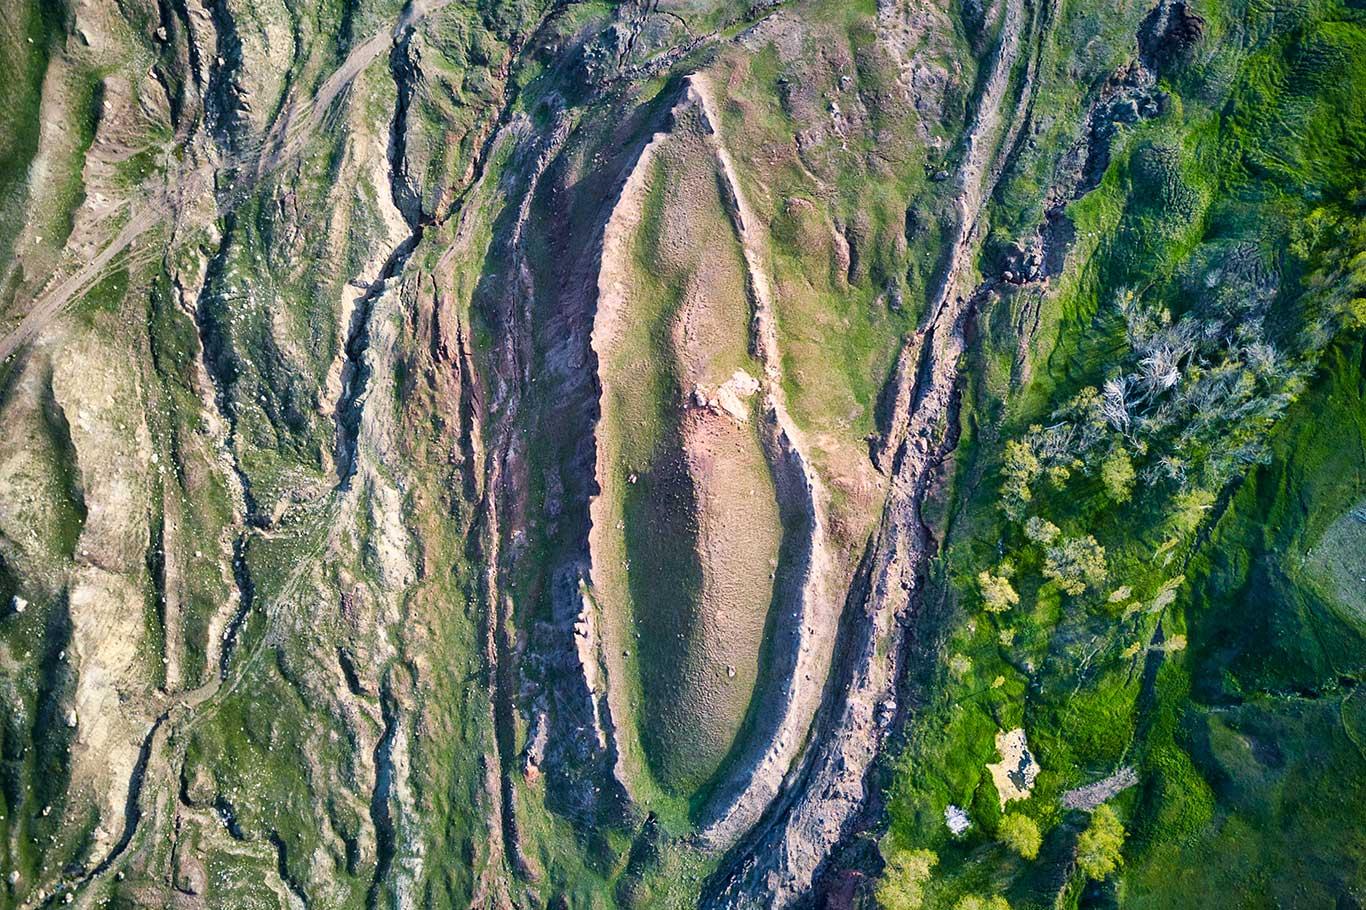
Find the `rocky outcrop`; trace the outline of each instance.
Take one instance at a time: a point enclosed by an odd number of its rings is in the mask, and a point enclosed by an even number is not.
[[[1161,0],[1144,20],[1137,35],[1141,60],[1146,67],[1160,74],[1188,59],[1194,48],[1201,41],[1206,29],[1205,20],[1183,0]]]
[[[903,352],[897,372],[915,370],[914,381],[898,374],[892,381],[898,392],[889,433],[883,438],[876,457],[893,478],[883,517],[846,604],[833,677],[806,757],[791,774],[780,802],[704,891],[706,907],[789,907],[809,894],[832,850],[848,833],[867,796],[866,779],[898,709],[897,694],[907,633],[933,543],[920,511],[935,472],[955,443],[954,426],[960,360],[966,348],[966,325],[979,298],[962,290],[981,205],[1001,171],[1000,148],[1008,148],[1024,111],[1006,109],[1004,92],[1027,39],[1024,3],[1007,4],[998,47],[973,125],[964,141],[965,152],[959,176],[958,217],[945,271],[927,312],[927,323],[907,345],[918,348],[915,363]]]
[[[1065,791],[1060,799],[1060,804],[1066,809],[1089,811],[1093,810],[1125,790],[1136,785],[1139,781],[1137,773],[1131,766],[1123,766],[1109,776],[1092,783]]]

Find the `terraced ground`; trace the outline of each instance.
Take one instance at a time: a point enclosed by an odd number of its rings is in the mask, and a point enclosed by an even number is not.
[[[1366,341],[1366,10],[1352,0],[761,0],[332,0],[307,7],[273,0],[10,0],[0,23],[0,907],[698,908],[1355,907],[1366,903],[1366,717],[1358,691],[1366,658]]]

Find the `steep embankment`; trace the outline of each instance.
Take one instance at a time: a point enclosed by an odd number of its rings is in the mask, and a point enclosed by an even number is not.
[[[688,91],[696,96],[719,168],[727,210],[742,247],[746,271],[746,288],[752,305],[751,344],[762,366],[763,420],[760,432],[784,516],[786,557],[775,594],[775,616],[764,678],[751,711],[752,722],[747,741],[739,745],[734,768],[713,794],[700,824],[700,838],[710,848],[729,846],[753,825],[776,795],[782,779],[803,746],[828,673],[838,619],[837,600],[831,593],[837,582],[826,542],[826,494],[807,454],[809,447],[787,411],[773,304],[773,294],[761,224],[751,208],[725,142],[710,85],[703,74],[688,78]]]
[[[1007,3],[997,49],[978,101],[978,112],[964,143],[966,152],[959,176],[959,218],[942,283],[927,313],[927,324],[908,344],[894,378],[899,408],[881,451],[891,455],[892,484],[883,517],[860,576],[850,594],[830,697],[818,721],[815,741],[779,803],[712,884],[706,905],[719,907],[788,906],[808,894],[822,866],[862,806],[866,795],[864,780],[894,715],[904,635],[932,543],[921,516],[921,506],[934,474],[955,441],[952,434],[959,363],[966,346],[964,332],[974,299],[961,286],[981,206],[999,172],[998,158],[1024,113],[1024,100],[1009,108],[1006,92],[1029,28],[1022,1]]]
[[[602,415],[597,429],[599,495],[591,507],[592,597],[598,609],[606,676],[628,775],[633,781],[647,769],[664,788],[683,795],[696,790],[714,774],[739,730],[755,685],[783,532],[773,477],[756,429],[759,369],[751,356],[744,262],[719,193],[714,159],[706,145],[707,123],[695,92],[686,91],[670,112],[668,128],[646,145],[606,227],[593,338],[603,388]]]

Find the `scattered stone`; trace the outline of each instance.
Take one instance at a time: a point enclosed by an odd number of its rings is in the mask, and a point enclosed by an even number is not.
[[[183,791],[183,797],[192,807],[201,808],[211,803],[217,791],[215,780],[209,770],[202,764],[196,764],[193,769],[184,772]]]
[[[1060,799],[1061,804],[1065,809],[1091,811],[1121,792],[1137,784],[1139,779],[1136,771],[1132,767],[1124,766],[1109,776],[1091,784],[1071,789],[1065,792]]]
[[[900,288],[896,286],[892,286],[889,290],[887,296],[887,307],[892,313],[899,314],[903,312],[904,304],[903,296]]]
[[[749,415],[747,401],[761,389],[760,381],[741,370],[736,370],[729,379],[718,388],[714,395],[709,395],[701,384],[694,386],[690,394],[691,406],[695,408],[705,408],[717,413],[725,413],[741,423],[748,421]]]

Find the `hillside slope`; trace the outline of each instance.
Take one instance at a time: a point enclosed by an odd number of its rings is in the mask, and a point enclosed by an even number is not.
[[[13,0],[0,11],[0,635],[0,907],[643,908],[1357,907],[1366,902],[1366,719],[1358,693],[1366,649],[1366,9],[1352,0],[762,0],[748,5],[705,0]]]

